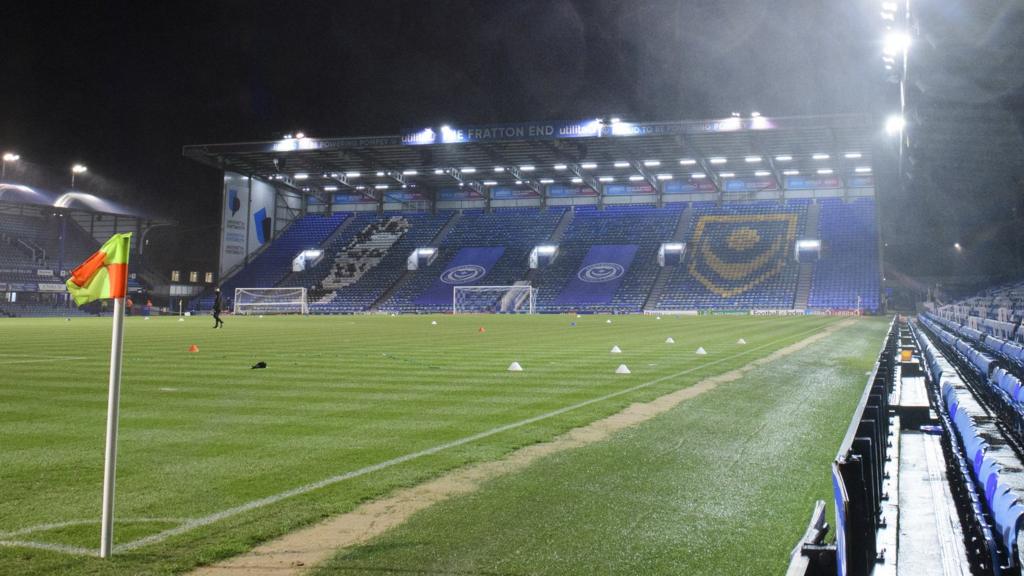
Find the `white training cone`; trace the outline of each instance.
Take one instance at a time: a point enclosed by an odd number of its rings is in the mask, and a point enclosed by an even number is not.
[[[695,353],[698,355],[705,355],[707,354],[706,350],[702,347],[699,347],[696,351]]]
[[[612,322],[612,320],[611,319],[607,319],[606,322],[607,324],[611,324]]]
[[[665,342],[667,344],[674,344],[675,342],[673,338],[672,337],[668,337]]]
[[[656,316],[656,320],[661,320],[661,317],[660,316]]]
[[[576,314],[576,317],[577,319],[582,317],[581,316],[580,314]]]
[[[146,316],[142,319],[146,320],[150,320],[150,317],[148,316]]]
[[[509,365],[509,366],[507,370],[510,371],[523,371],[523,369],[519,363],[515,361]]]
[[[437,321],[435,320],[431,322],[431,325],[437,325]]]
[[[618,368],[616,369],[615,373],[618,374],[629,374],[631,373],[628,367],[624,364],[620,364]]]
[[[737,342],[737,344],[742,345],[747,343],[744,338],[740,338]]]
[[[178,322],[183,322],[185,321],[183,317],[179,317]]]
[[[620,348],[616,345],[614,345],[610,351],[610,353],[614,354],[618,354],[622,352]]]

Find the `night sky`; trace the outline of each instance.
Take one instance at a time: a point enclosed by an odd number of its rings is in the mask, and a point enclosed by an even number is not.
[[[877,2],[724,0],[371,1],[235,2],[25,2],[5,2],[0,11],[4,39],[0,67],[0,148],[17,150],[25,160],[63,172],[75,160],[89,164],[89,182],[114,182],[124,190],[120,198],[149,212],[188,223],[189,239],[168,249],[168,254],[194,253],[211,262],[216,258],[220,173],[181,157],[182,145],[268,139],[299,129],[312,136],[377,135],[428,125],[585,118],[615,114],[631,120],[701,119],[757,110],[769,116],[866,112],[881,115],[899,107],[894,86],[884,81],[879,61],[881,29]]]

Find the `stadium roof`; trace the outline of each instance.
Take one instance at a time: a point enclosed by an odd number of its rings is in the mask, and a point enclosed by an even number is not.
[[[885,137],[881,121],[866,115],[845,115],[773,118],[755,114],[713,120],[668,122],[630,122],[613,118],[566,122],[544,122],[463,127],[437,126],[410,131],[404,134],[372,137],[316,138],[298,134],[273,141],[185,146],[183,155],[219,169],[267,179],[297,191],[320,196],[328,192],[356,190],[368,194],[381,190],[408,187],[427,192],[462,184],[479,190],[495,186],[526,186],[539,191],[548,184],[583,184],[598,190],[608,182],[646,181],[657,189],[664,180],[704,178],[720,190],[723,178],[773,178],[781,189],[786,176],[831,174],[843,178],[871,173],[873,156]]]

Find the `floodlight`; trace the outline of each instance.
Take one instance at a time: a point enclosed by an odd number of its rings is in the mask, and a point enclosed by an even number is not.
[[[293,176],[295,180],[304,180],[309,178],[309,175],[306,173],[297,173]]]
[[[953,246],[955,250],[960,251],[962,251],[962,247],[960,243],[959,242],[955,242]]]
[[[907,51],[911,43],[911,38],[906,32],[898,31],[892,31],[886,35],[883,48],[883,53],[890,56],[901,55]]]
[[[691,173],[691,178],[696,179],[702,179],[706,178],[706,174],[704,173],[693,173],[692,175]]]
[[[554,183],[554,180],[549,178],[543,178],[539,180],[540,183],[545,184],[550,184]]]
[[[14,153],[8,152],[3,155],[3,162],[12,162],[16,161],[20,159],[20,155]]]
[[[377,184],[379,185],[375,185],[375,189],[382,190],[388,189],[388,185],[384,184]]]
[[[535,170],[535,166],[531,165],[522,165],[521,167],[520,165],[520,170],[524,172],[530,172]]]
[[[630,163],[626,161],[618,161],[614,162],[614,167],[617,168],[622,168],[629,167]]]
[[[385,172],[383,171],[377,171],[376,174],[376,176],[381,177],[385,176]]]
[[[844,157],[848,159],[858,159],[862,157],[862,154],[858,152],[851,152],[844,154]]]
[[[745,158],[745,162],[750,163],[758,163],[762,161],[762,158],[759,156],[749,156]]]
[[[830,159],[830,155],[826,153],[816,153],[811,156],[815,160],[826,160]]]
[[[679,161],[680,165],[687,166],[694,165],[696,164],[696,160],[692,159],[682,159]]]
[[[770,176],[772,172],[768,171],[761,170],[755,172],[755,176],[762,177]]]
[[[817,170],[817,174],[822,175],[828,175],[833,174],[833,170],[828,168],[824,168],[826,169],[819,169]]]
[[[735,177],[735,173],[733,172],[722,172],[718,175],[722,178],[731,178]]]
[[[895,2],[890,2],[886,1],[882,3],[882,9],[886,11],[892,12],[896,12],[898,9],[898,4]]]
[[[485,181],[483,183],[484,186],[495,186],[498,184],[497,181],[489,180]]]
[[[905,120],[902,115],[891,115],[886,119],[885,128],[888,135],[895,135],[901,133],[905,127]]]
[[[661,165],[661,162],[658,160],[646,160],[643,162],[644,166],[651,167],[657,167]]]
[[[820,249],[821,244],[820,240],[812,239],[802,239],[798,240],[796,244],[798,249],[805,250],[811,250]]]
[[[357,178],[361,176],[360,172],[351,171],[345,173],[345,177],[348,178]]]
[[[515,183],[517,185],[522,185],[523,183],[523,181],[521,180],[516,180]]]
[[[793,169],[783,170],[783,174],[787,176],[793,176],[798,175],[800,174],[799,170],[798,170]]]
[[[855,170],[856,173],[870,173],[872,172],[872,168],[870,167],[856,167]]]
[[[418,175],[418,171],[414,169],[408,169],[410,170],[405,170],[401,173],[404,175],[410,175],[410,176],[414,175]]]
[[[594,169],[598,166],[597,165],[596,163],[589,162],[587,163],[583,163],[579,166],[583,169]]]
[[[555,166],[554,164],[554,169],[559,171],[567,169],[567,165],[563,164],[556,164]]]
[[[72,172],[76,174],[79,174],[87,172],[87,167],[81,164],[76,164],[72,166]]]
[[[444,170],[439,168],[433,170],[434,175],[442,175],[444,174]]]
[[[468,174],[471,174],[476,172],[477,171],[475,167],[463,167],[462,169],[461,167],[461,172]]]
[[[602,176],[598,178],[600,182],[614,182],[615,178],[611,176]]]
[[[583,179],[579,177],[573,177],[571,180],[572,183],[577,184],[582,183],[583,181]]]
[[[629,181],[640,181],[644,179],[644,177],[639,175],[633,175],[629,176]]]
[[[305,138],[305,137],[304,133],[300,131],[301,132],[296,132],[294,136],[297,139],[301,139]]]
[[[714,157],[709,159],[710,163],[713,164],[723,164],[727,163],[727,159],[722,157]]]
[[[664,173],[662,173],[657,175],[657,179],[660,180],[669,180],[672,178],[672,174]]]
[[[794,158],[790,155],[777,155],[775,158],[776,161],[780,161],[781,162],[786,161],[790,161]]]
[[[337,191],[339,187],[335,186],[325,186],[324,189],[324,191],[331,192]]]
[[[494,172],[497,173],[503,173],[505,170],[505,168],[500,166],[496,166],[494,169]]]

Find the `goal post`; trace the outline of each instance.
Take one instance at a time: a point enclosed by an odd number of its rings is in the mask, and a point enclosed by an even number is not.
[[[251,314],[309,314],[309,309],[306,288],[298,287],[290,287],[286,288],[236,288],[233,303],[233,313],[242,315]]]
[[[526,284],[499,286],[453,286],[453,314],[466,313],[532,314],[535,312],[536,290],[533,286]]]

